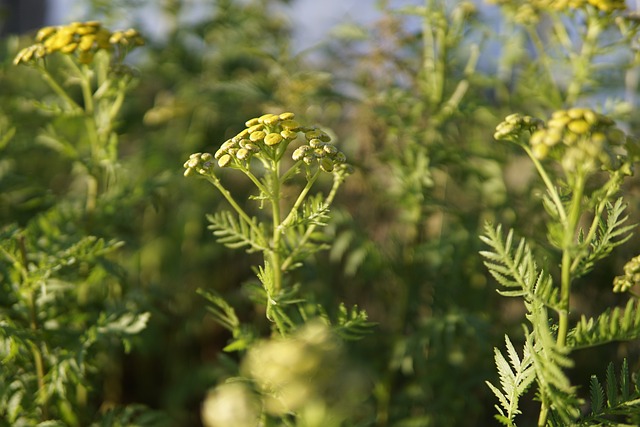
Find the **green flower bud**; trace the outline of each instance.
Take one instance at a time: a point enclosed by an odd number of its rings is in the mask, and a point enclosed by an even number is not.
[[[249,158],[251,154],[250,151],[244,148],[242,148],[237,151],[236,156],[239,160],[245,160]]]
[[[288,120],[292,120],[295,116],[295,114],[291,112],[284,112],[279,115],[279,118],[284,121]]]
[[[309,140],[309,145],[313,148],[320,148],[325,145],[325,143],[318,139],[313,139]]]
[[[260,148],[256,145],[252,143],[248,143],[246,144],[245,144],[244,148],[252,153],[256,153],[260,151]]]
[[[200,160],[199,158],[192,158],[187,161],[187,167],[190,168],[194,168],[199,164]]]
[[[333,171],[334,167],[333,162],[332,160],[326,157],[325,157],[321,159],[320,165],[321,169],[326,172],[330,172]]]
[[[284,129],[286,130],[281,131],[280,134],[284,139],[288,140],[292,140],[296,138],[297,136],[297,132],[292,131],[288,130]]]
[[[324,145],[323,148],[324,152],[331,156],[335,155],[338,151],[338,150],[334,145],[328,144],[326,145]]]
[[[582,119],[586,110],[582,108],[572,108],[568,110],[567,109],[566,113],[570,118],[575,120],[580,119]]]
[[[183,175],[186,177],[188,177],[192,175],[193,175],[194,171],[192,168],[187,168],[184,173]]]
[[[245,122],[245,126],[248,128],[250,128],[259,124],[259,119],[257,118],[253,118]]]
[[[296,131],[300,128],[301,124],[294,120],[284,120],[281,124],[281,125],[285,130]]]
[[[253,142],[257,142],[262,140],[265,138],[266,134],[264,131],[260,130],[250,133],[249,139]]]
[[[307,151],[311,150],[311,146],[304,145],[293,151],[292,158],[294,161],[298,161],[302,159],[304,159],[303,158],[307,152]]]
[[[260,123],[259,124],[252,126],[246,129],[247,133],[251,134],[257,131],[260,131],[264,129],[265,128],[264,124]]]
[[[334,162],[338,163],[342,163],[346,162],[346,156],[345,154],[341,152],[337,152],[333,158]]]
[[[314,154],[310,153],[306,154],[305,154],[302,159],[305,164],[310,165],[316,158]]]
[[[264,138],[265,145],[272,146],[279,144],[283,139],[283,137],[278,133],[269,133]]]
[[[578,135],[586,134],[590,129],[590,125],[584,120],[574,120],[570,122],[569,122],[567,126],[570,131],[573,132]]]
[[[315,139],[319,139],[324,142],[329,142],[331,139],[328,134],[327,134],[321,130],[317,129],[313,129],[306,132],[305,135],[306,139],[309,140]]]
[[[225,167],[231,162],[232,158],[230,154],[226,154],[224,155],[218,159],[218,165],[223,168],[224,167]]]
[[[247,128],[237,134],[234,138],[237,138],[238,140],[242,139],[248,135],[249,133],[249,129]]]
[[[278,122],[280,120],[278,116],[274,114],[268,113],[259,117],[259,123],[262,123],[266,125],[274,124]]]

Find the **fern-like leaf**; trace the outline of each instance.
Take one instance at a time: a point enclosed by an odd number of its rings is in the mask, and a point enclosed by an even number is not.
[[[358,340],[373,332],[373,328],[378,324],[368,320],[368,315],[365,310],[361,310],[356,304],[349,310],[344,303],[340,303],[336,321],[332,321],[322,306],[319,305],[318,308],[320,315],[329,325],[333,324],[334,331],[342,338],[346,340]]]
[[[312,197],[306,199],[299,210],[294,212],[294,216],[291,222],[286,226],[290,227],[294,227],[308,225],[325,226],[329,218],[329,206],[325,201],[323,195],[320,193]]]
[[[591,347],[614,341],[622,341],[640,338],[640,301],[635,299],[630,299],[624,308],[617,307],[612,310],[608,310],[601,314],[596,318],[587,318],[583,315],[578,323],[569,333],[567,339],[567,343],[571,348],[576,349]]]
[[[263,229],[258,224],[256,218],[251,218],[250,222],[241,217],[237,218],[234,214],[228,211],[224,211],[211,215],[207,215],[207,218],[210,223],[209,228],[217,238],[219,242],[232,249],[245,248],[248,253],[267,250]]]
[[[522,412],[518,408],[520,398],[527,390],[533,381],[535,372],[532,366],[531,356],[526,347],[521,360],[508,336],[505,337],[506,348],[509,362],[498,348],[494,349],[495,361],[499,376],[501,389],[487,381],[486,383],[499,400],[500,406],[496,405],[498,412],[496,419],[507,426],[514,426],[514,417]]]
[[[628,219],[628,216],[623,216],[626,207],[621,197],[613,204],[607,202],[606,209],[606,221],[601,218],[599,219],[597,235],[591,243],[587,254],[573,272],[575,278],[583,276],[592,270],[596,262],[608,256],[614,248],[626,242],[632,235],[631,231],[637,226],[635,224],[631,225],[623,226]]]
[[[514,240],[512,229],[503,240],[501,225],[494,229],[489,223],[485,227],[485,236],[480,237],[482,241],[490,247],[492,251],[481,251],[480,254],[486,258],[485,265],[497,282],[508,290],[497,290],[501,295],[514,297],[521,296],[527,301],[539,300],[549,307],[558,308],[558,290],[553,285],[553,278],[543,271],[539,272],[531,249],[524,239],[520,240],[514,249]]]
[[[613,364],[609,364],[606,370],[604,387],[596,375],[592,375],[590,380],[591,408],[590,414],[583,418],[578,425],[583,426],[615,426],[619,427],[636,426],[640,420],[640,391],[636,385],[630,391],[630,384],[632,380],[629,374],[627,359],[624,359],[620,370],[619,377],[616,377]]]
[[[597,414],[603,409],[605,400],[605,394],[603,389],[596,375],[592,375],[590,381],[590,387],[591,401],[592,413]]]

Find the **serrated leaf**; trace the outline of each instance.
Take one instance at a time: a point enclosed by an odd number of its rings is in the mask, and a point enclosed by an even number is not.
[[[211,224],[208,228],[211,229],[219,242],[232,249],[243,248],[249,253],[267,250],[263,231],[255,218],[251,218],[251,223],[241,217],[237,217],[232,213],[228,211],[225,211],[210,215],[205,216]]]

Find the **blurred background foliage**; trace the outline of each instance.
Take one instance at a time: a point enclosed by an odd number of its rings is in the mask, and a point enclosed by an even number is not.
[[[252,277],[250,256],[224,249],[206,230],[205,214],[217,211],[225,202],[204,184],[183,180],[181,165],[192,152],[212,151],[242,128],[245,120],[272,111],[294,111],[304,122],[318,123],[331,132],[356,168],[335,204],[330,227],[331,249],[297,271],[307,299],[333,308],[343,301],[363,307],[378,325],[374,335],[349,345],[351,357],[367,371],[373,385],[370,400],[375,413],[363,426],[461,426],[493,424],[493,397],[483,381],[494,377],[493,348],[502,344],[504,333],[517,329],[523,308],[499,298],[478,254],[483,223],[489,219],[534,234],[541,233],[534,175],[514,150],[493,140],[495,125],[513,111],[545,117],[568,102],[594,106],[616,117],[634,135],[640,123],[634,110],[637,85],[637,40],[608,23],[599,40],[604,47],[584,60],[593,65],[574,94],[566,84],[582,71],[562,43],[543,31],[559,19],[581,40],[582,14],[522,23],[516,11],[466,2],[427,1],[399,7],[380,0],[381,19],[371,25],[343,24],[320,48],[295,54],[292,45],[292,21],[283,14],[284,0],[264,0],[197,2],[199,19],[192,19],[194,2],[171,0],[161,2],[81,1],[86,19],[98,19],[113,27],[149,28],[149,9],[163,21],[130,62],[136,68],[138,82],[127,98],[120,119],[120,167],[126,176],[93,221],[100,235],[125,242],[115,256],[124,269],[121,287],[151,316],[146,329],[134,338],[130,354],[112,350],[92,397],[96,409],[106,400],[120,404],[139,403],[164,412],[174,426],[200,426],[200,405],[208,389],[235,372],[236,356],[221,352],[230,337],[206,312],[207,301],[195,291],[199,288],[217,290],[233,304],[242,320],[266,330],[263,317],[248,300],[242,284]],[[75,192],[70,161],[54,156],[38,135],[55,118],[34,107],[33,98],[46,102],[48,90],[31,69],[13,67],[12,59],[34,34],[5,37],[0,48],[0,225],[25,224]],[[640,248],[636,240],[618,250],[610,263],[587,277],[578,299],[587,313],[615,302],[610,292],[611,280]],[[571,373],[583,385],[600,365],[592,354]],[[613,344],[599,354],[611,359],[638,356],[638,347]],[[628,190],[631,216],[637,221],[640,204],[638,181],[631,179]],[[226,184],[238,194],[249,191],[229,173]]]

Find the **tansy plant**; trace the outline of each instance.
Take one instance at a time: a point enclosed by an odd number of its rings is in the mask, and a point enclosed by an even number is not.
[[[353,168],[346,161],[346,157],[331,141],[331,137],[321,129],[304,125],[296,121],[293,113],[287,112],[280,114],[268,114],[246,121],[246,128],[232,138],[224,142],[215,153],[194,153],[184,164],[186,176],[200,176],[212,184],[228,202],[234,211],[222,211],[208,216],[211,229],[220,242],[231,248],[244,248],[248,252],[262,252],[264,263],[255,270],[260,281],[267,317],[283,336],[299,324],[286,309],[303,301],[298,297],[299,284],[294,284],[287,274],[299,266],[304,259],[325,246],[316,230],[327,222],[329,210],[339,188]],[[255,187],[256,193],[251,197],[263,215],[253,215],[224,185],[221,178],[221,169],[229,169],[243,174]],[[225,349],[245,349],[250,338],[240,326],[233,310],[219,297],[210,293],[206,295],[215,306],[212,310],[220,322],[233,333],[235,341]],[[348,335],[357,333],[368,326],[365,313],[354,308],[350,313],[341,305],[338,329]],[[319,192],[314,193],[314,187],[324,174],[332,178],[331,188],[326,195]],[[298,319],[304,320],[307,315],[299,304]]]
[[[37,42],[19,52],[13,63],[35,67],[57,96],[49,103],[33,101],[54,119],[38,140],[53,148],[66,159],[71,158],[87,188],[86,196],[77,201],[73,191],[60,195],[55,205],[33,217],[23,226],[11,224],[0,227],[0,379],[0,425],[83,426],[138,424],[143,425],[160,425],[160,419],[136,406],[118,407],[120,396],[114,393],[96,396],[97,373],[117,366],[121,350],[112,346],[119,337],[129,349],[132,337],[145,328],[150,314],[138,312],[136,303],[126,297],[124,269],[114,261],[113,255],[123,244],[108,235],[110,228],[105,222],[90,228],[93,209],[105,207],[103,195],[112,184],[117,160],[117,135],[114,130],[115,119],[122,105],[126,89],[131,81],[131,74],[122,68],[121,60],[129,49],[143,42],[134,30],[111,33],[95,21],[41,29],[36,36]],[[101,236],[89,235],[88,229],[100,229]],[[54,167],[59,159],[53,156],[47,162]]]
[[[537,255],[534,245],[527,239],[516,240],[513,230],[505,234],[500,226],[487,225],[483,241],[491,248],[481,253],[486,259],[485,264],[501,286],[499,293],[508,297],[523,298],[529,323],[523,325],[524,345],[521,357],[507,335],[506,340],[507,355],[496,349],[495,359],[500,379],[500,387],[487,383],[499,400],[497,419],[504,425],[513,426],[520,411],[519,401],[531,386],[535,389],[535,395],[541,405],[538,420],[538,426],[591,425],[616,425],[620,421],[633,424],[638,422],[637,400],[640,396],[638,386],[630,381],[625,361],[618,381],[611,366],[607,370],[606,396],[598,379],[594,375],[591,382],[591,405],[589,413],[580,412],[584,403],[565,371],[574,365],[571,352],[615,341],[631,340],[640,337],[640,305],[637,294],[629,292],[638,279],[638,259],[634,259],[625,268],[625,274],[613,280],[612,292],[628,292],[629,298],[626,306],[613,308],[593,317],[582,316],[578,319],[571,295],[580,288],[577,280],[591,271],[597,262],[607,257],[614,248],[630,238],[633,226],[626,224],[625,203],[619,195],[622,183],[632,172],[632,167],[639,154],[637,142],[623,133],[610,118],[589,109],[574,108],[555,112],[548,121],[518,114],[509,115],[497,128],[494,138],[514,142],[524,150],[533,164],[546,190],[541,202],[547,214],[546,221],[548,245],[558,254],[559,265]]]
[[[126,93],[133,81],[133,71],[122,63],[127,55],[133,48],[145,44],[143,39],[135,29],[112,32],[95,21],[72,23],[64,26],[46,27],[38,31],[35,43],[21,50],[14,59],[14,64],[30,66],[36,69],[57,96],[57,101],[48,104],[42,103],[38,104],[41,109],[52,115],[69,118],[80,117],[84,123],[84,131],[79,135],[66,135],[63,127],[49,126],[41,137],[41,141],[75,162],[86,181],[86,208],[89,213],[95,209],[97,195],[107,190],[114,182],[117,159],[118,134],[113,130]],[[53,61],[57,66],[51,67]]]

